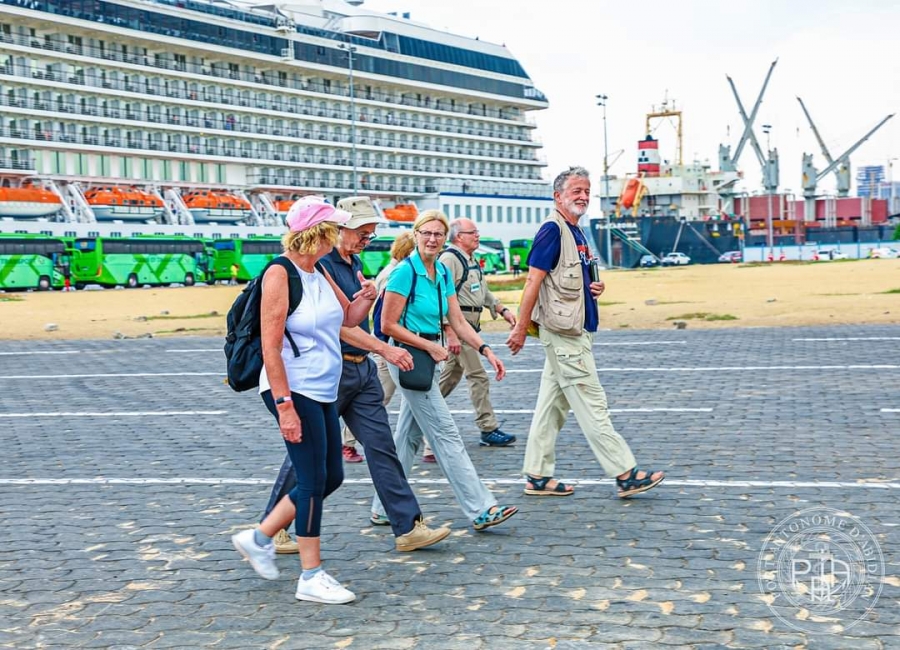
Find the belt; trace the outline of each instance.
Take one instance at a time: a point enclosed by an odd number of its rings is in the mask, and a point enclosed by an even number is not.
[[[343,360],[357,364],[363,363],[368,357],[368,355],[356,355],[343,353],[342,356]]]
[[[417,333],[413,332],[416,336],[431,341],[437,341],[441,339],[440,334]]]
[[[484,308],[476,306],[460,306],[460,310],[464,312],[475,313],[481,313]]]

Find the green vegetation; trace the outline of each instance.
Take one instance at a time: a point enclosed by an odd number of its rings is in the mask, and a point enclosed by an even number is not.
[[[0,302],[15,302],[24,300],[20,297],[12,296],[0,296]]]
[[[896,289],[891,289],[880,293],[887,294],[900,294],[900,288],[894,288]]]
[[[667,318],[666,321],[685,320],[703,320],[708,322],[717,321],[727,321],[738,320],[738,317],[730,314],[716,314],[705,312],[693,312]]]
[[[141,317],[140,320],[144,320],[148,321],[155,320],[177,320],[192,319],[213,318],[217,318],[221,316],[218,312],[214,311],[208,313],[202,314],[186,315],[182,316],[176,315],[165,315]]]
[[[898,241],[900,241],[900,224],[898,224],[893,234],[893,240]]]

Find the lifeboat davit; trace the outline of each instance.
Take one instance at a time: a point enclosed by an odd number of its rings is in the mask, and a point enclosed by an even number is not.
[[[27,218],[39,218],[54,215],[62,209],[62,202],[59,196],[49,190],[26,183],[19,187],[0,187],[0,217]]]
[[[84,192],[84,196],[98,220],[113,220],[144,221],[158,218],[164,212],[163,200],[153,194],[140,189],[134,186],[97,186],[90,188]]]
[[[299,195],[289,199],[278,198],[272,202],[277,214],[284,223],[284,221],[290,208],[299,198]]]
[[[249,219],[252,215],[251,204],[247,199],[224,190],[196,190],[187,193],[183,196],[183,200],[196,222],[236,222]]]
[[[389,221],[406,222],[414,222],[418,217],[418,210],[415,204],[398,204],[391,208],[385,208],[383,211],[385,216]]]

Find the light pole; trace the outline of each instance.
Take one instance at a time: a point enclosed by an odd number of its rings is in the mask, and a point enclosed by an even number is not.
[[[352,189],[354,194],[357,194],[357,164],[356,141],[356,116],[354,86],[354,54],[358,48],[348,43],[339,43],[337,47],[348,52],[349,78],[350,112],[351,118],[351,151],[352,173]]]
[[[888,160],[888,179],[889,187],[888,210],[888,217],[890,217],[894,214],[895,208],[895,194],[893,174],[893,162],[900,159],[895,157]]]
[[[772,194],[767,191],[768,214],[767,227],[767,236],[770,255],[774,258],[774,253],[773,249],[774,245],[773,217],[772,200]],[[764,124],[760,126],[766,136],[767,148],[770,152],[770,139],[769,135],[772,127],[770,124]],[[766,170],[764,167],[763,173],[765,176]]]
[[[604,183],[605,187],[604,191],[607,207],[609,203],[609,190],[608,155],[607,131],[606,112],[606,103],[609,97],[604,94],[598,94],[596,97],[599,106],[603,107],[603,112],[604,154],[603,163]],[[608,266],[613,267],[612,258],[611,218],[609,209],[603,209],[603,200],[601,200],[601,209],[606,219],[606,254]]]

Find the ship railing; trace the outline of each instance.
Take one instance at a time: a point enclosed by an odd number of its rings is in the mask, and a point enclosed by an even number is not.
[[[25,35],[3,34],[3,41],[43,51],[53,51],[85,57],[131,64],[146,67],[243,81],[265,86],[287,88],[303,92],[312,92],[336,97],[349,98],[349,92],[345,87],[297,78],[287,79],[272,72],[255,70],[237,71],[222,69],[220,62],[204,65],[178,61],[161,53],[152,56],[142,53],[126,53],[107,45],[102,48],[86,45],[75,46],[65,41],[51,39],[43,41]],[[493,109],[474,104],[468,105],[450,103],[448,99],[426,97],[421,99],[400,93],[375,90],[356,94],[356,98],[392,104],[445,112],[513,121],[528,127],[536,126],[532,118],[515,109]],[[77,83],[84,83],[83,78]]]

